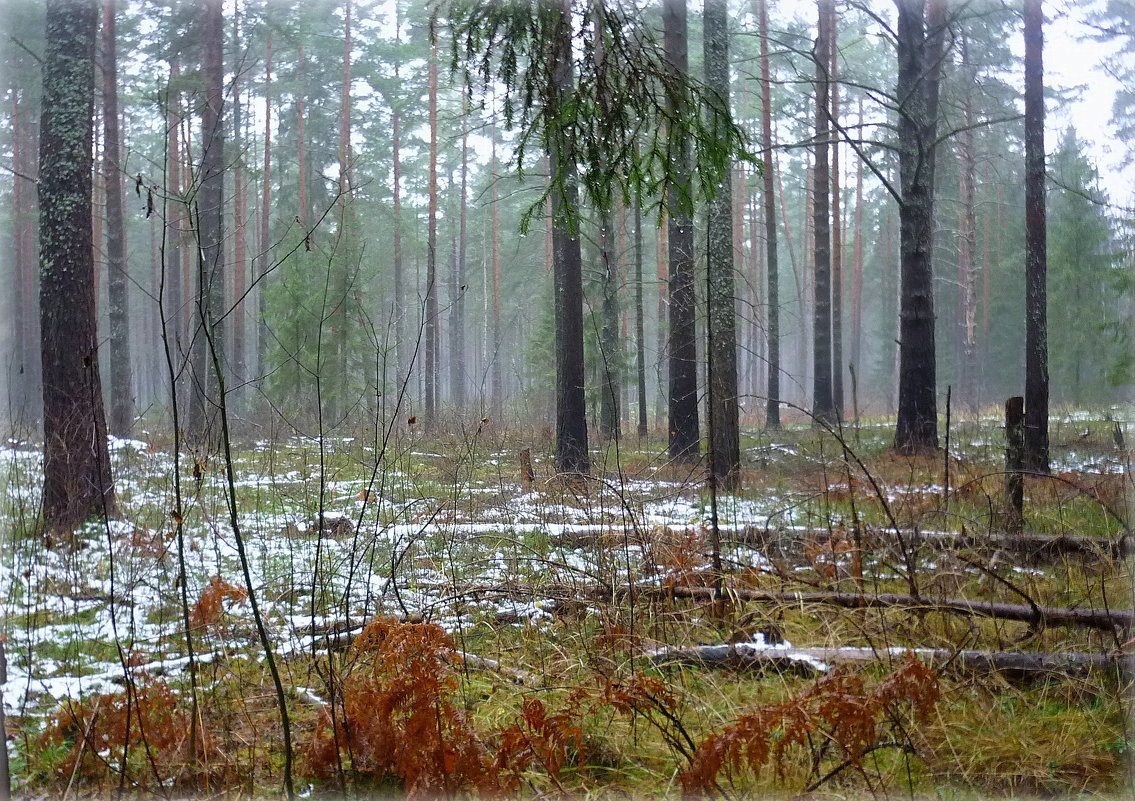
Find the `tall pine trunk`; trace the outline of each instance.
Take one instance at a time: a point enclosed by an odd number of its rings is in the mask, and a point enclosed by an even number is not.
[[[709,421],[712,470],[717,480],[728,490],[736,489],[740,482],[739,424],[733,224],[731,170],[725,170],[707,209],[707,325],[709,372]],[[704,54],[706,83],[715,96],[716,107],[709,125],[720,131],[728,118],[730,94],[728,53],[729,25],[725,0],[704,0]]]
[[[960,399],[972,408],[977,408],[976,322],[977,304],[976,281],[976,200],[975,194],[977,158],[974,127],[975,121],[975,107],[972,90],[976,76],[970,65],[968,40],[963,37],[960,42],[963,97],[963,129],[959,137],[960,172],[959,181],[959,197],[960,215],[958,245],[958,277],[960,301],[959,325],[961,342],[960,365]]]
[[[41,361],[43,373],[44,455],[43,515],[49,533],[69,536],[83,520],[115,511],[98,360],[98,338],[96,329],[92,210],[94,62],[98,20],[97,0],[48,0],[46,7],[46,33],[43,61],[43,91],[39,151]]]
[[[258,378],[265,375],[268,347],[270,339],[267,324],[267,289],[268,271],[271,265],[272,253],[270,234],[272,191],[272,68],[273,44],[270,34],[266,43],[264,93],[265,103],[262,184],[262,194],[259,225],[258,246],[259,253],[257,275],[257,301],[258,309],[257,354],[255,374]]]
[[[495,413],[499,413],[503,399],[503,378],[501,342],[501,227],[499,205],[497,142],[497,130],[494,122],[491,132],[491,154],[490,169],[491,191],[490,203],[491,217],[491,292],[492,298],[490,348],[491,370],[491,403]]]
[[[828,53],[829,65],[827,78],[830,90],[831,113],[828,127],[831,144],[831,362],[832,380],[832,404],[837,419],[842,418],[844,409],[843,364],[843,229],[840,166],[840,139],[837,134],[839,117],[838,52],[838,33],[836,27],[836,12],[834,3],[828,3]]]
[[[639,437],[645,437],[648,433],[646,384],[645,344],[643,266],[644,254],[642,207],[641,196],[636,195],[634,210],[634,237],[633,241],[635,274],[635,328],[637,393],[638,409],[637,432]]]
[[[897,97],[902,99],[898,112],[900,191],[900,264],[901,268],[898,403],[895,449],[908,454],[937,449],[936,363],[932,257],[934,214],[934,166],[938,110],[938,75],[945,14],[942,0],[903,0],[898,3],[897,49],[898,53]]]
[[[457,214],[458,219],[450,288],[449,363],[450,397],[459,416],[465,405],[464,341],[465,335],[465,309],[467,198],[468,161],[469,157],[467,104],[463,103],[461,123],[462,127],[459,206]]]
[[[558,471],[565,473],[589,473],[589,459],[586,420],[583,327],[582,259],[579,240],[569,224],[569,212],[576,207],[578,196],[576,167],[572,160],[560,152],[553,140],[548,153],[551,169],[563,176],[564,191],[552,193],[555,332],[557,373],[556,442],[555,466]],[[556,35],[558,57],[555,61],[555,103],[565,103],[574,91],[574,77],[572,63],[572,16],[570,0],[561,0]]]
[[[852,249],[852,275],[850,299],[851,310],[850,323],[851,354],[850,361],[862,375],[861,355],[862,351],[862,302],[864,233],[863,228],[864,190],[864,171],[862,159],[856,159],[856,181],[853,242]],[[863,119],[863,101],[861,96],[857,102],[858,110],[857,118],[861,126]]]
[[[832,369],[832,272],[829,157],[830,149],[830,98],[829,57],[831,12],[828,8],[832,0],[818,0],[818,34],[815,44],[815,165],[813,173],[812,213],[814,244],[813,373],[813,416],[817,423],[833,423],[837,418],[833,395]]]
[[[116,0],[103,0],[102,53],[104,148],[103,155],[103,173],[106,204],[106,241],[110,371],[110,412],[108,420],[110,433],[126,437],[132,429],[134,409],[130,349],[129,281],[127,271],[126,236],[123,212],[123,168],[121,164],[122,143],[119,122],[117,73]]]
[[[615,439],[619,433],[619,373],[621,357],[619,344],[618,261],[611,228],[611,211],[604,210],[599,212],[599,251],[601,276],[602,305],[599,338],[601,381],[599,426],[600,436],[607,439]]]
[[[438,49],[436,31],[431,21],[430,28],[430,52],[428,69],[429,141],[428,207],[427,238],[426,297],[424,342],[425,346],[425,374],[424,409],[427,425],[436,425],[439,365],[439,321],[437,267],[438,160]]]
[[[166,186],[171,202],[167,204],[167,214],[165,238],[165,291],[163,299],[167,324],[165,335],[171,338],[171,351],[176,359],[179,373],[184,354],[185,340],[185,307],[187,294],[182,273],[182,240],[185,222],[184,209],[181,201],[182,181],[180,135],[181,117],[179,107],[179,94],[175,88],[179,78],[179,65],[174,59],[170,64],[170,76],[166,96]],[[182,387],[178,386],[172,389],[180,393]]]
[[[405,326],[405,286],[406,282],[403,252],[401,184],[401,113],[399,100],[392,95],[389,99],[392,118],[392,172],[393,192],[392,205],[393,215],[392,256],[393,278],[392,321],[396,355],[398,387],[408,385],[410,369],[410,355]],[[398,68],[395,64],[395,84],[399,81]]]
[[[331,385],[326,392],[328,416],[333,426],[341,423],[349,404],[347,397],[351,382],[348,347],[350,326],[348,312],[354,253],[353,243],[354,223],[352,215],[351,138],[351,1],[347,0],[344,6],[344,31],[341,70],[338,145],[337,251],[331,263],[332,275],[329,319],[331,331]]]
[[[670,165],[675,176],[668,197],[669,281],[669,455],[674,461],[690,463],[697,461],[700,455],[700,435],[698,413],[695,273],[693,259],[693,234],[689,144],[683,141],[671,145],[675,161]],[[672,68],[682,74],[688,73],[688,41],[686,0],[663,0],[664,46],[666,59]],[[689,113],[687,109],[671,108],[673,114]]]
[[[1025,340],[1025,462],[1030,470],[1045,472],[1049,471],[1049,448],[1048,425],[1049,391],[1047,331],[1047,266],[1044,133],[1045,115],[1043,92],[1043,21],[1042,0],[1024,0],[1025,75],[1025,166],[1026,246],[1025,269],[1026,279]]]
[[[210,396],[220,385],[211,364],[210,349],[216,353],[216,363],[223,366],[226,362],[222,317],[224,313],[225,291],[223,223],[223,197],[225,168],[223,110],[224,92],[223,33],[223,0],[206,0],[202,12],[204,50],[203,54],[204,100],[201,112],[201,150],[200,183],[196,198],[194,219],[198,243],[196,309],[193,344],[195,401],[191,406],[189,432],[200,441],[205,437],[209,427],[213,402]]]
[[[249,176],[248,167],[245,161],[245,138],[243,110],[238,76],[234,76],[230,89],[232,97],[232,121],[233,151],[239,154],[232,164],[233,218],[232,310],[230,314],[231,323],[230,370],[235,380],[227,384],[231,389],[233,408],[241,409],[246,395],[244,387],[247,376],[247,308],[244,303],[248,282],[248,198]],[[233,18],[233,37],[235,42],[240,42],[240,17],[238,12]]]
[[[11,199],[13,252],[12,260],[15,276],[15,289],[12,307],[15,342],[15,361],[8,370],[9,382],[8,388],[13,398],[13,414],[16,420],[29,424],[38,419],[39,397],[42,393],[40,346],[40,327],[36,312],[38,305],[36,227],[36,219],[39,213],[36,187],[33,176],[38,174],[36,144],[28,91],[13,86],[11,90],[12,106],[11,130],[13,166],[18,175],[14,176]]]
[[[766,243],[768,367],[766,396],[766,427],[772,430],[780,429],[780,375],[781,367],[779,278],[774,183],[774,168],[772,135],[771,82],[769,56],[767,0],[759,0],[758,14],[760,46],[762,153],[764,162],[762,202]]]
[[[299,87],[295,97],[296,109],[297,159],[298,183],[298,202],[297,221],[304,235],[310,219],[308,211],[308,194],[306,118],[307,70],[306,51],[301,43],[298,49],[298,73],[297,80]]]

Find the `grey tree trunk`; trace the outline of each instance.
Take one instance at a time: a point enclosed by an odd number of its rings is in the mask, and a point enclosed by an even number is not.
[[[843,228],[839,150],[839,138],[836,134],[839,116],[838,55],[838,33],[836,27],[837,16],[834,3],[826,3],[828,15],[828,79],[831,108],[829,126],[831,149],[831,325],[832,404],[837,419],[842,419],[844,411],[844,396],[843,377],[845,368],[843,350]]]
[[[676,162],[672,165],[674,180],[669,193],[668,235],[669,245],[669,456],[677,462],[696,462],[700,455],[700,434],[698,418],[696,320],[696,301],[694,283],[692,205],[690,194],[690,160],[688,143],[682,142],[677,145]],[[664,44],[667,62],[677,71],[684,74],[688,71],[687,0],[663,0]],[[671,109],[674,114],[689,113],[684,109]]]
[[[934,165],[938,110],[938,73],[945,16],[944,0],[898,0],[898,66],[897,97],[901,98],[898,114],[900,190],[900,268],[901,272],[899,349],[898,413],[894,448],[907,454],[937,449],[936,366],[932,255],[934,215]]]
[[[258,281],[256,290],[258,311],[256,362],[253,373],[258,379],[265,375],[270,336],[267,323],[267,271],[271,264],[272,250],[270,241],[272,158],[271,142],[272,108],[272,39],[270,35],[266,41],[265,72],[263,91],[265,99],[264,140],[262,186],[262,197],[260,213],[258,241]]]
[[[127,272],[126,237],[123,213],[123,172],[121,162],[122,146],[119,123],[117,79],[116,0],[103,0],[102,55],[104,145],[103,174],[106,203],[106,237],[110,375],[110,413],[108,421],[110,432],[118,436],[127,436],[132,428],[134,411],[130,348],[129,280]]]
[[[224,325],[218,322],[224,313],[225,290],[223,222],[224,175],[225,171],[223,109],[224,98],[223,25],[223,0],[207,0],[203,7],[203,65],[205,95],[201,113],[202,149],[199,186],[193,218],[198,243],[196,308],[192,327],[194,400],[190,406],[189,433],[194,439],[203,440],[208,432],[214,406],[210,398],[220,385],[211,367],[210,347],[216,352],[218,364],[224,365]]]
[[[832,370],[832,321],[830,183],[829,161],[830,143],[830,98],[829,59],[831,14],[828,7],[833,0],[818,0],[818,33],[815,45],[815,165],[813,173],[813,196],[812,211],[814,244],[813,371],[813,416],[816,423],[834,423],[837,418],[833,397]]]
[[[599,425],[600,435],[607,439],[616,439],[619,433],[620,409],[619,399],[620,391],[621,350],[619,340],[619,307],[617,294],[619,282],[618,261],[611,228],[611,211],[602,211],[599,215],[599,247],[602,275],[602,307],[600,337],[600,368],[602,372]]]
[[[963,123],[965,127],[960,136],[959,148],[960,168],[959,191],[960,218],[958,244],[958,279],[960,291],[960,311],[958,323],[961,343],[959,376],[962,402],[974,409],[978,406],[977,390],[976,335],[977,296],[976,289],[976,201],[975,194],[977,165],[976,138],[973,128],[975,121],[975,107],[972,89],[977,76],[970,65],[968,40],[964,37],[960,40],[963,98]]]
[[[467,202],[468,148],[467,109],[463,103],[462,119],[461,172],[457,231],[450,288],[449,359],[450,397],[459,415],[465,404],[464,342],[465,332],[464,310],[465,300]]]
[[[771,113],[771,82],[769,58],[767,0],[759,0],[758,16],[759,24],[762,114],[762,155],[764,162],[762,203],[766,241],[766,273],[767,285],[768,365],[766,409],[766,427],[772,430],[780,429],[780,316],[778,254],[774,184],[774,170]]]
[[[1047,278],[1044,124],[1045,116],[1043,92],[1043,21],[1042,0],[1026,0],[1024,7],[1025,71],[1025,176],[1026,233],[1025,430],[1026,465],[1030,470],[1049,472],[1048,406],[1049,394],[1047,329]]]
[[[645,437],[648,432],[646,386],[643,265],[642,200],[637,195],[635,199],[634,220],[635,307],[636,355],[637,390],[638,410],[637,432],[639,437]]]
[[[559,472],[584,474],[590,471],[586,419],[583,332],[582,260],[579,239],[568,226],[568,212],[577,204],[576,166],[552,144],[548,153],[551,169],[560,172],[566,178],[564,193],[552,193],[554,300],[557,378],[556,435],[555,467]],[[572,20],[570,0],[562,0],[557,38],[559,56],[556,60],[556,102],[563,102],[574,90],[574,76],[572,66]]]
[[[710,391],[709,408],[713,473],[723,488],[735,490],[740,482],[739,424],[736,317],[734,274],[732,171],[727,169],[708,205],[707,234],[707,280],[709,384]],[[730,93],[728,53],[729,34],[728,13],[725,0],[704,0],[704,54],[706,83],[715,94],[719,107],[711,124],[720,130],[728,116]]]
[[[425,376],[424,411],[427,425],[436,426],[438,398],[439,360],[439,314],[437,268],[438,162],[438,51],[436,33],[431,23],[430,37],[429,78],[429,159],[425,329],[424,333],[425,355]]]
[[[115,508],[98,363],[98,339],[96,327],[92,216],[92,160],[95,43],[98,23],[98,0],[48,0],[46,7],[46,36],[43,63],[43,92],[39,152],[41,362],[43,371],[44,445],[43,513],[48,532],[66,536],[88,517],[113,513]]]

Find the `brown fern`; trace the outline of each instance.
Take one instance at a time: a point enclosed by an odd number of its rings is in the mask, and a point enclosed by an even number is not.
[[[233,603],[242,603],[248,598],[248,590],[223,580],[219,575],[214,575],[202,592],[190,613],[190,624],[195,628],[206,628],[216,626],[224,620],[224,601],[228,600]]]
[[[149,786],[164,786],[172,776],[190,777],[181,771],[189,752],[189,714],[184,711],[174,690],[164,683],[143,678],[134,683],[134,691],[100,695],[83,701],[68,701],[49,718],[44,730],[35,741],[38,748],[56,748],[70,744],[68,755],[56,766],[59,778],[69,781],[72,775],[90,784],[112,780],[121,768],[124,757],[130,756],[129,763],[138,767],[132,779],[142,788]],[[209,735],[199,727],[196,754],[219,757]]]
[[[714,790],[721,775],[732,778],[747,769],[757,776],[770,761],[782,777],[789,748],[807,748],[813,733],[822,733],[822,740],[839,746],[845,763],[856,766],[868,751],[879,746],[881,724],[901,725],[903,709],[909,709],[916,720],[925,719],[941,695],[936,674],[908,651],[903,663],[868,692],[860,677],[839,669],[820,679],[804,693],[793,700],[761,707],[741,715],[720,732],[709,735],[698,747],[688,766],[679,776],[685,797],[699,797]]]
[[[370,622],[352,645],[363,666],[344,679],[341,720],[333,734],[330,715],[325,713],[303,756],[314,775],[327,776],[338,761],[335,740],[353,756],[353,769],[378,781],[391,776],[401,781],[409,798],[431,798],[472,791],[495,796],[499,791],[493,764],[462,710],[452,703],[459,683],[451,665],[455,646],[443,628],[431,623],[401,623],[389,617]]]

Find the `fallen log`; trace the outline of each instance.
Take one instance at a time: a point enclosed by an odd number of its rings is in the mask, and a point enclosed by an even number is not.
[[[946,598],[893,593],[859,593],[832,591],[795,592],[726,587],[725,594],[736,601],[791,605],[824,605],[848,608],[896,608],[911,611],[936,611],[975,617],[985,617],[1026,623],[1039,627],[1086,628],[1108,631],[1133,629],[1135,611],[1128,609],[1106,609],[1051,607],[959,598]],[[499,584],[495,585],[470,585],[458,588],[446,587],[454,597],[491,595],[525,598],[555,598],[568,605],[585,601],[607,601],[632,594],[645,598],[708,601],[714,600],[713,589],[706,587],[674,586],[647,584],[604,586],[590,584]]]
[[[1066,556],[1122,558],[1131,552],[1131,542],[1128,536],[1108,537],[1027,533],[1016,535],[990,532],[984,533],[902,529],[869,526],[863,529],[860,535],[863,543],[875,547],[896,544],[900,536],[909,548],[920,544],[943,550],[968,549],[1003,550],[1024,556],[1031,562],[1053,561]],[[643,546],[667,541],[679,544],[695,530],[688,527],[665,527],[664,531],[647,526],[633,527],[588,525],[583,527],[567,527],[548,535],[552,547],[615,547],[625,544]],[[782,551],[797,550],[810,542],[828,542],[832,537],[852,543],[854,533],[840,525],[831,529],[796,526],[722,525],[719,528],[724,542]]]
[[[892,648],[879,650],[865,647],[820,647],[804,648],[772,646],[756,643],[729,644],[663,648],[648,655],[654,665],[680,664],[708,668],[787,672],[809,676],[824,672],[836,665],[862,665],[890,659],[895,660],[910,650],[929,665],[939,670],[953,668],[973,672],[999,672],[1012,679],[1041,679],[1049,675],[1079,676],[1091,672],[1117,667],[1123,657],[1097,653],[1012,652],[919,648]]]
[[[893,543],[901,536],[909,547],[922,544],[943,549],[971,549],[980,548],[1000,550],[1023,554],[1032,559],[1053,559],[1069,555],[1121,558],[1129,552],[1131,544],[1127,535],[1113,538],[1078,535],[1049,535],[1033,533],[1010,534],[901,529],[867,527],[862,533],[863,541],[872,545]],[[839,527],[832,530],[791,526],[758,526],[748,525],[728,533],[723,529],[727,539],[759,547],[783,548],[786,543],[803,543],[809,541],[827,541],[835,531],[844,539],[851,540],[854,534]]]
[[[1128,609],[1105,610],[1053,607],[1042,607],[978,600],[924,597],[895,593],[848,593],[833,591],[807,592],[788,592],[738,588],[725,590],[728,596],[737,600],[786,604],[818,604],[854,608],[902,608],[910,610],[939,611],[971,616],[987,617],[1028,623],[1038,626],[1098,629],[1108,631],[1131,628],[1135,613]],[[673,597],[707,601],[713,599],[713,590],[708,587],[652,587],[651,592]]]

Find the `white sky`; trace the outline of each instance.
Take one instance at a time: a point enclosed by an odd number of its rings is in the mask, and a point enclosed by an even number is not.
[[[1074,101],[1066,104],[1047,103],[1046,147],[1051,154],[1063,130],[1072,122],[1083,141],[1089,144],[1091,156],[1096,163],[1104,187],[1114,203],[1128,206],[1135,205],[1135,166],[1127,156],[1128,149],[1118,142],[1110,120],[1117,82],[1103,67],[1107,60],[1113,57],[1116,46],[1093,41],[1083,41],[1090,31],[1083,23],[1086,4],[1070,1],[1051,5],[1046,12],[1045,73],[1046,85],[1061,88],[1079,88]],[[1018,48],[1023,52],[1023,43]]]

